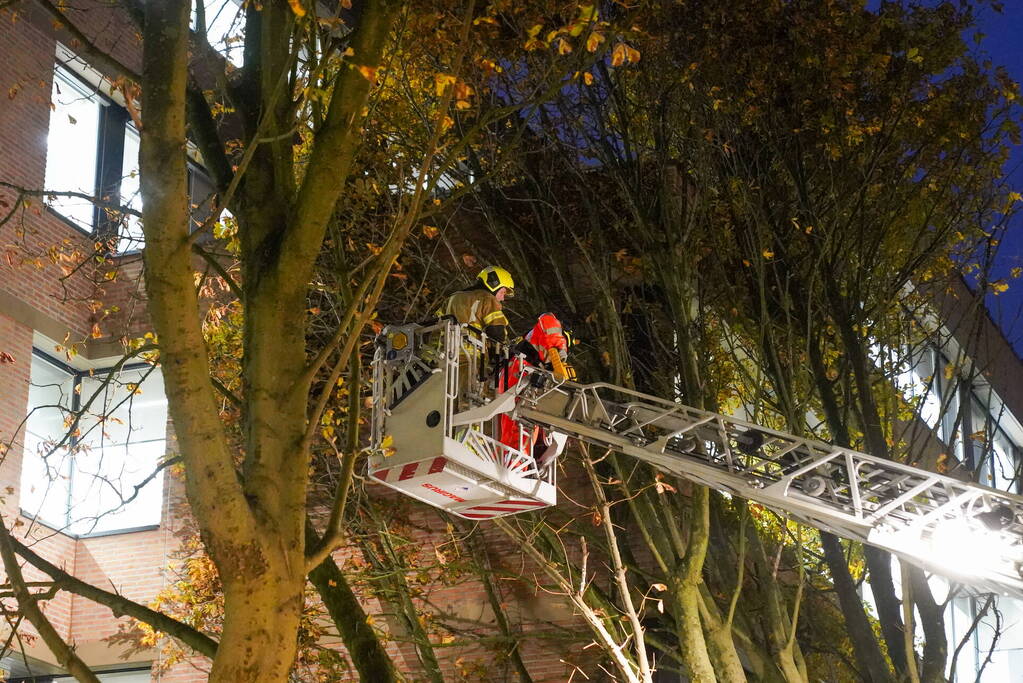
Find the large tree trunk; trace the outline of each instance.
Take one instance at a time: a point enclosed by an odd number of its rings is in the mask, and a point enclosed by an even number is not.
[[[934,600],[924,572],[920,568],[910,565],[907,570],[911,586],[911,590],[925,638],[920,676],[921,683],[945,683],[945,667],[948,656],[948,648],[944,617],[944,605]]]
[[[873,681],[891,680],[891,676],[864,610],[862,602],[848,568],[845,556],[838,538],[828,532],[820,532],[826,560],[833,578],[849,636],[853,643],[856,660],[862,672]],[[808,350],[814,377],[820,395],[825,416],[837,444],[850,447],[850,437],[835,396],[833,387],[829,382],[819,346],[815,343],[811,343]],[[890,650],[891,642],[886,638]],[[901,616],[897,621],[901,625]],[[901,641],[898,649],[901,653]],[[865,551],[873,550],[865,547]]]
[[[144,209],[146,283],[154,325],[157,331],[171,414],[185,464],[187,496],[198,521],[202,537],[219,570],[225,593],[224,632],[213,663],[211,681],[285,681],[296,653],[296,634],[303,604],[304,566],[301,526],[282,525],[276,509],[264,510],[259,501],[274,507],[304,505],[304,491],[296,497],[294,475],[278,501],[273,490],[264,492],[257,502],[258,513],[254,515],[235,470],[233,454],[224,435],[209,378],[209,370],[191,264],[186,158],[185,104],[189,2],[185,0],[146,3],[143,56],[144,119],[140,155]],[[279,448],[293,455],[297,442],[286,436]],[[261,425],[270,432],[274,425]]]
[[[747,678],[738,655],[732,633],[732,625],[720,618],[712,599],[709,595],[705,594],[703,600],[708,612],[705,619],[707,648],[713,668],[720,681],[731,683],[745,682]]]
[[[864,611],[862,602],[853,579],[849,572],[848,565],[839,539],[831,533],[820,532],[825,559],[831,573],[833,582],[846,623],[846,629],[852,643],[856,661],[865,680],[871,683],[888,683],[892,678],[871,626]]]
[[[323,602],[324,606],[338,630],[355,667],[358,671],[361,683],[392,683],[397,680],[392,662],[373,628],[368,621],[367,616],[346,577],[332,557],[328,555],[321,563],[309,573],[309,578]],[[306,524],[307,541],[311,548],[319,542],[319,537],[310,523]]]
[[[863,337],[857,332],[857,319],[853,314],[853,308],[847,305],[831,272],[826,272],[824,279],[827,299],[832,309],[830,316],[838,330],[854,379],[856,401],[868,452],[877,457],[890,459],[890,454],[884,434],[876,401],[872,392],[873,366],[867,355]],[[865,545],[864,553],[882,632],[893,664],[898,673],[906,675],[908,663],[903,645],[905,637],[901,611],[901,602],[895,592],[891,571],[891,554]],[[847,437],[839,445],[852,447]]]
[[[709,540],[709,491],[706,487],[694,486],[690,503],[689,538],[687,553],[678,575],[674,579],[673,591],[681,612],[677,618],[676,633],[680,646],[683,664],[687,674],[694,683],[716,682],[717,678],[709,655],[700,614],[702,599],[700,592],[703,565]]]

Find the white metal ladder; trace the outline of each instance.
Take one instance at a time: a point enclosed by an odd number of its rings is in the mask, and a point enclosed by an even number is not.
[[[926,569],[981,590],[1023,596],[1023,497],[851,450],[773,430],[732,417],[704,411],[609,384],[558,383],[545,369],[527,367],[512,391],[518,396],[516,402],[502,401],[509,416],[634,457],[662,471],[763,504],[805,524],[884,549]],[[375,431],[378,439],[385,428],[381,423]],[[415,350],[406,357],[414,363]]]

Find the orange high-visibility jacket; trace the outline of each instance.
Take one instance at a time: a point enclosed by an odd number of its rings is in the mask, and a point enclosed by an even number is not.
[[[536,349],[542,362],[548,361],[547,354],[549,349],[557,349],[562,360],[567,360],[567,343],[560,320],[550,312],[542,314],[532,329],[525,335],[525,339]]]

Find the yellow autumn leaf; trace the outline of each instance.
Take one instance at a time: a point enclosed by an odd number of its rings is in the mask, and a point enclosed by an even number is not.
[[[1023,195],[1019,192],[1014,191],[1008,194],[1008,200],[1016,202],[1023,201]]]
[[[592,85],[593,81],[593,75],[589,72],[584,72],[583,77],[584,82],[587,86]]]
[[[447,86],[452,85],[456,82],[455,76],[449,74],[439,73],[434,75],[435,89],[436,96],[442,96]]]
[[[628,46],[626,46],[626,54],[627,60],[631,63],[639,63],[641,56],[639,50]]]
[[[427,225],[422,228],[423,234],[428,238],[433,239],[439,234],[439,230],[435,226]]]
[[[605,39],[604,34],[594,31],[588,37],[586,43],[586,50],[592,53],[596,51]]]
[[[389,448],[393,447],[394,439],[392,435],[388,434],[383,437],[380,444],[381,448]]]
[[[562,38],[558,42],[558,51],[559,55],[564,55],[568,54],[572,52],[572,48],[569,42]]]
[[[302,4],[301,0],[288,0],[290,6],[294,14],[299,17],[304,17],[306,14],[306,9]]]
[[[769,249],[764,249],[762,252],[763,257],[766,259],[772,259],[774,256],[774,252]]]
[[[992,283],[991,288],[996,295],[1007,291],[1009,287],[1007,283],[1002,281]]]

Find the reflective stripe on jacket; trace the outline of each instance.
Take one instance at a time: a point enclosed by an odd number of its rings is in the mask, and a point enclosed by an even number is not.
[[[495,337],[502,341],[506,340],[509,323],[502,309],[501,304],[491,292],[481,288],[475,288],[456,292],[449,297],[442,314],[452,315],[461,323],[473,325],[486,332],[488,336]]]

